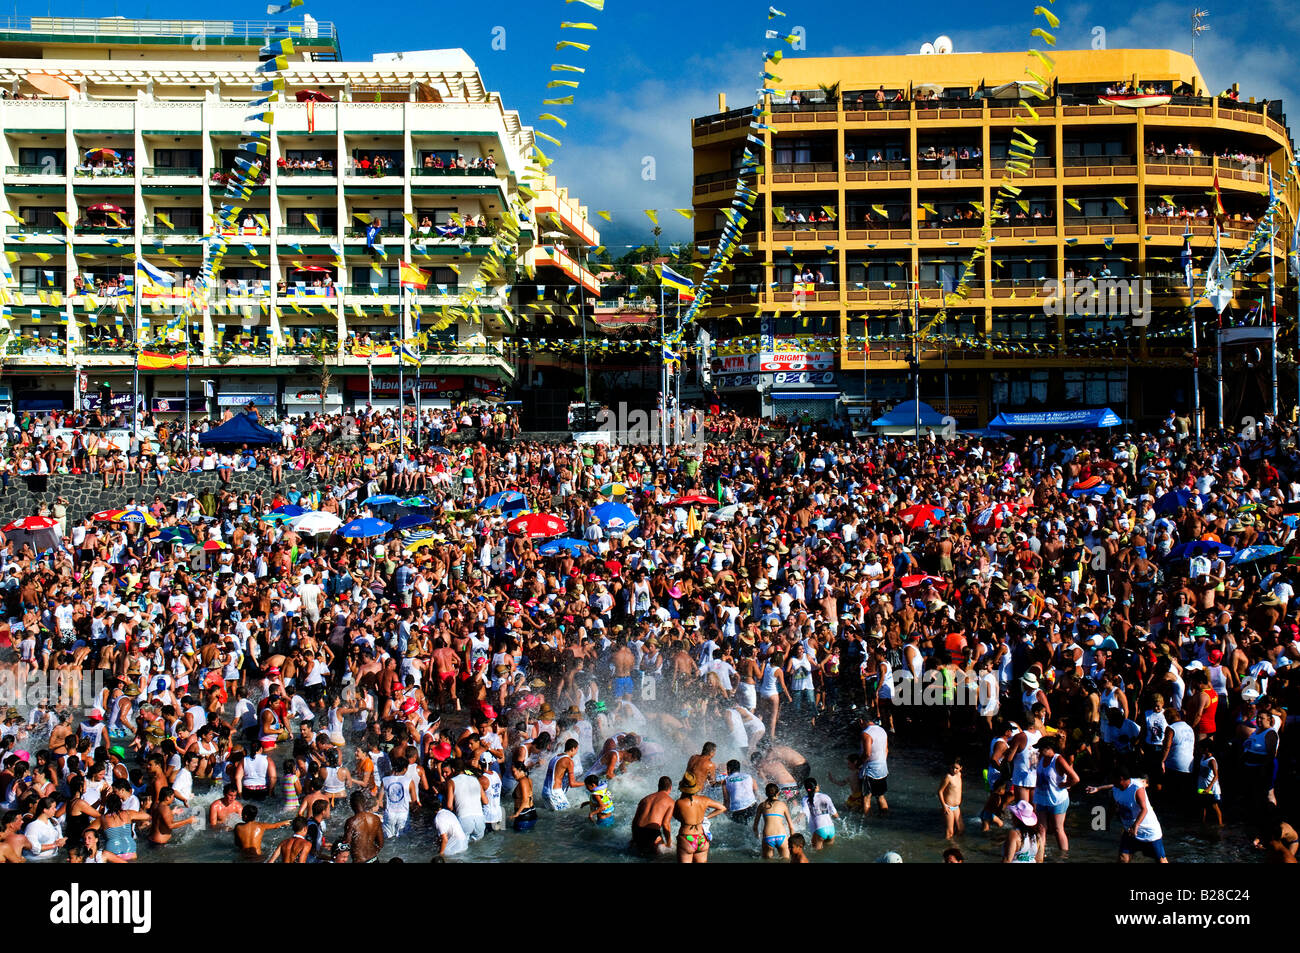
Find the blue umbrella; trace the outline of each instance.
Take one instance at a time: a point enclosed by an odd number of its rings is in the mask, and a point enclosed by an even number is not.
[[[364,505],[373,506],[381,506],[400,502],[400,497],[386,494],[380,494],[368,498],[363,501]]]
[[[1188,505],[1192,499],[1199,495],[1187,488],[1173,490],[1157,498],[1154,506],[1155,512],[1159,515],[1171,514]]]
[[[305,514],[308,510],[300,506],[293,504],[284,504],[275,508],[270,512],[289,518],[293,518]]]
[[[1283,552],[1283,547],[1267,544],[1249,546],[1237,553],[1230,561],[1232,565],[1250,562],[1271,557]]]
[[[408,514],[398,519],[392,524],[394,529],[401,531],[431,524],[433,522],[431,518],[422,514]]]
[[[167,543],[180,543],[186,545],[191,545],[196,542],[196,538],[189,530],[178,527],[168,527],[161,530],[157,538],[160,542]]]
[[[576,557],[589,549],[590,544],[583,540],[567,537],[550,540],[538,547],[538,553],[545,556],[556,555],[563,553]]]
[[[495,508],[507,511],[525,508],[527,504],[526,495],[516,490],[506,490],[491,495],[482,501],[481,508],[490,509]]]
[[[436,504],[425,496],[415,496],[410,498],[399,501],[399,505],[409,508],[419,508],[432,507]]]
[[[429,448],[435,452],[444,455],[453,455],[453,452],[445,446],[436,446]]]
[[[1092,495],[1101,496],[1108,492],[1112,488],[1106,484],[1099,484],[1094,486],[1080,489],[1075,489],[1071,491],[1071,496],[1077,498]]]
[[[1187,559],[1197,556],[1204,556],[1229,559],[1236,555],[1236,550],[1225,544],[1211,540],[1194,540],[1179,545],[1170,550],[1169,559]]]
[[[593,517],[607,529],[630,529],[640,523],[632,509],[625,504],[614,502],[606,502],[598,505],[592,510]]]
[[[367,538],[381,536],[392,529],[392,524],[375,518],[360,518],[347,523],[338,530],[340,536],[350,539],[358,538],[362,539]]]

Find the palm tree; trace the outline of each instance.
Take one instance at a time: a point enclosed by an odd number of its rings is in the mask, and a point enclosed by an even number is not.
[[[840,83],[836,82],[828,86],[824,84],[819,84],[819,88],[823,91],[826,103],[836,103],[839,97]]]

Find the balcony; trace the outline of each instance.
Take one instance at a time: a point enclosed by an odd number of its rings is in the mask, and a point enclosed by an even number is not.
[[[1026,218],[1022,220],[1002,219],[992,229],[992,234],[996,237],[1032,238],[1047,237],[1055,237],[1057,232],[1056,225],[1053,218],[1049,217],[1041,219]]]
[[[174,237],[197,237],[203,233],[199,225],[180,225],[170,228],[158,225],[143,226],[142,233],[145,236]]]
[[[77,236],[105,236],[128,237],[134,235],[134,225],[129,223],[122,226],[84,225],[78,223],[74,229]]]
[[[1036,156],[1027,160],[1020,160],[1028,163],[1028,174],[1017,177],[1038,178],[1051,178],[1056,176],[1055,162],[1050,156]],[[1006,168],[1007,158],[990,158],[989,163],[990,174],[1000,178]]]
[[[738,178],[739,170],[732,169],[698,175],[694,179],[694,196],[699,197],[714,194],[729,195],[733,192]]]
[[[66,176],[66,169],[62,167],[49,167],[42,165],[15,165],[13,166],[6,166],[4,172],[6,176],[35,176],[53,178]]]
[[[324,240],[335,236],[337,229],[336,224],[328,224],[322,223],[320,230],[307,225],[280,226],[277,230],[278,236],[283,237],[305,236],[318,237]]]
[[[845,161],[842,176],[845,182],[909,181],[911,176],[909,160],[904,159],[877,161]]]
[[[319,169],[285,168],[281,167],[278,171],[278,177],[282,179],[291,178],[336,178],[338,174],[337,170],[331,169]]]
[[[194,178],[199,176],[201,171],[198,167],[143,167],[142,172],[143,178],[163,178],[167,177],[178,178]]]
[[[66,230],[62,224],[42,225],[28,224],[9,225],[5,227],[5,234],[52,235],[66,235]]]
[[[1028,278],[994,279],[991,283],[991,296],[995,299],[1035,297],[1042,297],[1044,284],[1052,279],[1045,277],[1040,278]]]
[[[985,176],[982,158],[952,159],[923,157],[917,161],[917,179],[924,180],[954,181],[964,179],[980,179]]]
[[[414,177],[454,177],[463,176],[496,177],[497,169],[479,168],[437,168],[422,166],[413,167],[410,174]],[[400,172],[394,173],[390,172],[389,175],[400,175]],[[350,175],[362,173],[350,173]]]
[[[379,231],[378,238],[382,240],[389,239],[400,241],[404,238],[404,232],[402,228],[398,227],[394,228],[384,228]],[[367,236],[367,227],[348,227],[345,231],[345,238],[350,239],[365,239]]]
[[[74,171],[75,178],[84,179],[131,180],[134,175],[134,167],[128,166],[100,167],[94,168],[83,166],[77,166]]]
[[[877,280],[850,282],[846,297],[849,302],[877,302],[908,301],[910,294],[910,288],[907,281],[901,278],[897,281]]]
[[[399,285],[363,285],[353,284],[346,287],[346,293],[351,297],[389,296],[396,297],[401,295],[403,288]]]
[[[839,178],[833,162],[806,162],[798,163],[773,164],[768,169],[765,178],[773,184],[835,183]]]
[[[1121,235],[1136,235],[1138,230],[1136,218],[1132,216],[1067,216],[1064,221],[1064,233],[1066,237],[1072,237],[1094,235],[1108,236]]]
[[[1157,156],[1147,155],[1144,160],[1146,175],[1169,175],[1173,176],[1211,178],[1213,170],[1213,159],[1207,156]]]
[[[859,222],[846,225],[846,241],[856,241],[907,240],[911,238],[910,221],[890,222],[886,223],[871,221],[873,222]]]
[[[1067,156],[1062,159],[1062,175],[1066,178],[1111,178],[1119,176],[1135,176],[1137,172],[1136,158],[1132,155],[1103,155],[1101,156]]]

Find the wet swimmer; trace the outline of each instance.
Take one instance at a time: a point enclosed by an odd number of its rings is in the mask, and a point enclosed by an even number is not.
[[[680,796],[675,803],[673,816],[679,823],[676,848],[678,863],[706,863],[711,840],[706,829],[706,822],[724,812],[724,805],[701,795],[702,786],[695,776],[687,772],[678,784]]]
[[[590,798],[583,806],[590,808],[588,817],[597,827],[609,827],[615,823],[613,798],[606,780],[594,775],[587,775],[584,784]]]
[[[794,830],[789,810],[776,783],[768,783],[765,788],[766,800],[760,803],[754,821],[754,831],[762,837],[762,859],[768,859],[778,855],[784,859],[789,859],[790,853],[788,838]]]
[[[352,794],[349,801],[353,814],[344,824],[344,838],[347,846],[348,860],[353,863],[373,863],[377,858],[385,842],[385,838],[382,821],[378,815],[370,809],[369,799],[365,793],[358,791]]]
[[[257,821],[258,807],[251,804],[244,807],[241,814],[241,822],[233,828],[234,841],[245,859],[254,859],[262,857],[262,839],[266,831],[289,826],[291,819],[268,823]]]
[[[565,743],[564,751],[552,757],[547,766],[543,788],[543,797],[547,806],[556,811],[563,811],[571,806],[567,793],[570,787],[577,787],[577,759],[579,744],[577,740],[571,739]]]
[[[631,847],[643,857],[651,857],[670,851],[671,839],[671,824],[675,802],[671,793],[672,783],[670,776],[663,776],[659,778],[657,790],[641,799],[637,806],[632,823]]]
[[[511,773],[515,783],[512,794],[515,809],[510,819],[513,830],[520,832],[530,831],[535,827],[537,820],[537,812],[533,798],[533,784],[526,765],[520,761],[514,761],[511,766]]]

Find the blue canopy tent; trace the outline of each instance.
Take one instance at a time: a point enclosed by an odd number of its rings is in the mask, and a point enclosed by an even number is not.
[[[222,424],[199,435],[198,441],[201,446],[227,445],[278,446],[282,445],[282,435],[257,423],[245,413],[241,413]]]
[[[915,433],[916,413],[918,402],[910,400],[900,403],[872,421],[870,425],[886,435],[906,435]],[[919,402],[921,431],[943,429],[947,418],[925,402]]]
[[[1018,413],[1002,413],[989,422],[988,427],[1005,432],[1087,430],[1120,426],[1123,421],[1109,408]]]

